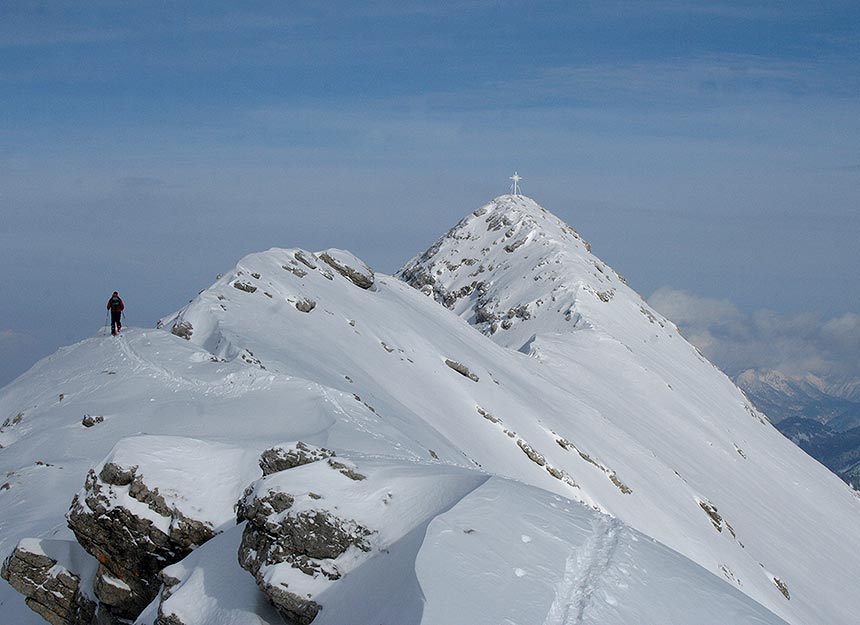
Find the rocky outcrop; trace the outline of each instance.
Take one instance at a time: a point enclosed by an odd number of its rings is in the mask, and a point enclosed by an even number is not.
[[[546,460],[544,456],[536,451],[525,441],[521,439],[517,439],[517,444],[522,451],[528,456],[531,461],[541,466],[546,466]]]
[[[288,446],[276,447],[264,452],[259,465],[267,476],[248,487],[238,506],[237,520],[247,522],[239,549],[239,565],[253,575],[258,585],[286,620],[304,625],[312,622],[322,607],[307,588],[321,589],[344,574],[339,558],[348,552],[359,553],[372,551],[369,539],[375,532],[362,523],[346,517],[327,503],[325,495],[309,491],[294,480],[281,480],[286,473],[295,474],[294,468],[313,469],[314,478],[309,483],[318,483],[323,491],[330,489],[332,480],[341,489],[352,489],[345,477],[354,483],[366,479],[350,461],[333,461],[334,452],[299,442]]]
[[[253,293],[257,291],[257,287],[247,282],[239,281],[238,280],[231,285],[237,289],[249,293]]]
[[[310,269],[317,269],[317,265],[307,256],[313,257],[313,254],[308,253],[302,250],[297,250],[294,254],[295,259],[303,264]]]
[[[182,559],[194,548],[215,536],[212,526],[186,516],[174,507],[168,507],[157,486],[148,486],[143,475],[139,475],[136,466],[126,467],[107,461],[98,472],[89,470],[84,490],[75,496],[67,516],[68,523],[81,546],[100,562],[94,582],[94,590],[99,601],[111,607],[112,613],[123,618],[133,619],[153,600],[159,588],[158,573],[165,565]]]
[[[308,298],[303,298],[295,302],[295,308],[301,312],[308,313],[312,311],[316,306],[316,302]]]
[[[287,623],[311,624],[338,587],[338,581],[378,555],[387,556],[401,538],[446,509],[486,478],[461,469],[418,464],[402,466],[378,459],[363,458],[360,465],[327,449],[298,441],[274,446],[258,454],[251,450],[180,437],[139,436],[121,440],[104,461],[88,472],[84,488],[75,496],[67,518],[78,542],[24,540],[3,566],[2,576],[26,597],[27,604],[54,625],[128,625],[131,621],[156,625],[202,625],[235,621],[236,615],[260,611],[258,588],[270,602],[268,622],[278,622],[278,613]],[[239,588],[237,603],[211,602],[213,596],[222,597]],[[202,606],[190,612],[183,608],[190,603]]]
[[[343,579],[376,557],[387,558],[403,537],[445,510],[487,478],[483,475],[456,468],[417,464],[405,466],[380,459],[362,458],[359,464],[345,458],[335,457],[328,450],[301,443],[297,443],[264,452],[264,465],[286,466],[298,460],[303,464],[266,475],[249,486],[239,503],[237,517],[244,525],[238,556],[239,565],[252,574],[257,585],[287,622],[308,625],[325,609],[325,601],[337,595]]]
[[[189,341],[193,333],[193,326],[189,321],[183,320],[175,323],[171,329],[171,333]]]
[[[446,365],[458,373],[470,379],[475,382],[479,382],[479,377],[475,374],[470,371],[468,367],[456,361],[450,359],[446,359],[445,362]]]
[[[71,550],[79,547],[66,541],[43,541],[35,539],[25,539],[19,543],[3,564],[0,574],[16,591],[24,595],[27,606],[53,625],[91,625],[96,614],[97,603],[88,592],[82,590],[82,577],[92,576],[93,561],[85,572],[70,570],[69,558],[62,558]]]
[[[784,581],[777,577],[773,577],[773,582],[786,599],[790,600],[790,593],[788,588]]]
[[[120,440],[103,463],[88,472],[84,487],[74,498],[67,516],[68,523],[80,545],[99,562],[92,581],[94,597],[116,618],[134,620],[156,595],[162,583],[158,576],[163,567],[181,560],[195,549],[235,522],[234,506],[245,486],[261,475],[252,452],[227,445],[179,437],[140,436]],[[206,480],[206,488],[201,492],[200,479]]]
[[[259,464],[264,476],[332,457],[336,455],[333,451],[323,448],[309,445],[301,441],[273,447],[264,451],[261,456]]]
[[[375,279],[374,272],[364,263],[350,253],[343,250],[333,249],[328,249],[318,254],[318,258],[359,287],[363,289],[368,289],[373,286]]]
[[[89,428],[100,423],[104,422],[104,416],[100,415],[92,415],[86,414],[82,419],[82,425]]]
[[[289,621],[305,625],[313,621],[321,607],[312,597],[290,591],[287,584],[272,584],[266,575],[274,566],[287,565],[312,579],[322,577],[333,581],[343,576],[337,565],[332,561],[353,548],[366,552],[371,550],[366,538],[373,532],[354,521],[340,518],[329,511],[315,510],[283,514],[293,506],[294,498],[283,493],[276,493],[258,500],[254,498],[243,506],[239,519],[248,521],[239,550],[239,564],[254,576],[260,589],[266,594],[279,612]]]

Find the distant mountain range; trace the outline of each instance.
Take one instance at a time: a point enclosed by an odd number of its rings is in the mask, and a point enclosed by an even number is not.
[[[860,425],[860,398],[858,392],[860,381],[832,383],[812,374],[801,376],[791,376],[776,370],[755,370],[749,369],[736,376],[735,381],[764,413],[775,423],[791,418],[810,419],[829,426],[832,430],[843,431]]]
[[[783,434],[855,488],[860,488],[860,404],[858,400],[860,381],[829,382],[815,375],[793,376],[774,370],[761,371],[749,369],[737,376],[735,381],[757,407],[764,412]]]

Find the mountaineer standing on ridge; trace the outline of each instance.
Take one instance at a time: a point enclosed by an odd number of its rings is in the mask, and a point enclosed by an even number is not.
[[[122,327],[121,320],[122,313],[124,309],[124,304],[117,291],[114,291],[107,303],[107,308],[110,312],[111,320],[111,335],[115,337]]]

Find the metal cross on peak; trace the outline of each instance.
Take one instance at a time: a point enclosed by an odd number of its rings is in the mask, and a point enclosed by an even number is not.
[[[513,195],[519,195],[519,184],[518,186],[519,181],[523,179],[515,170],[514,175],[508,178],[513,181],[511,188]]]

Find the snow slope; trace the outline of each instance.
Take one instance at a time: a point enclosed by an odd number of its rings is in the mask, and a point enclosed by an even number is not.
[[[146,433],[239,447],[232,457],[250,457],[281,441],[300,440],[334,449],[341,458],[386,461],[405,474],[415,466],[477,475],[482,484],[426,517],[385,563],[378,555],[325,591],[318,623],[336,623],[348,609],[353,622],[512,623],[851,623],[860,606],[854,587],[860,565],[860,500],[845,485],[774,430],[733,385],[594,255],[576,233],[526,197],[503,196],[468,217],[400,274],[454,310],[393,277],[376,274],[347,252],[276,249],[251,255],[154,330],[132,329],[118,339],[96,336],[48,357],[0,392],[0,416],[10,416],[0,431],[0,469],[6,477],[0,493],[0,556],[25,537],[72,539],[63,517],[89,468],[100,463],[123,438]],[[271,622],[249,575],[235,564],[236,531],[230,529],[178,564],[182,587],[170,598],[187,622]],[[18,623],[40,622],[4,584],[0,589],[0,612]],[[202,577],[242,592],[201,602]],[[379,605],[393,583],[409,590],[401,605]],[[81,422],[84,414],[103,416],[105,421],[87,429]],[[156,450],[137,453],[170,458],[169,439]]]

